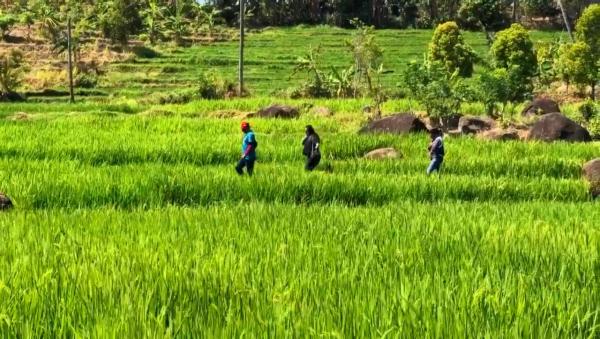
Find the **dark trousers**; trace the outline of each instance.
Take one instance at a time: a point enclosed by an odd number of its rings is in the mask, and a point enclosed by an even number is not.
[[[315,169],[318,165],[319,164],[321,159],[321,155],[312,155],[314,156],[307,157],[305,168],[307,171],[311,171]]]
[[[248,160],[244,158],[242,158],[238,163],[236,167],[235,166],[236,171],[239,175],[243,175],[243,171],[244,167],[246,167],[248,175],[252,177],[255,161],[256,160]]]
[[[432,172],[437,171],[439,172],[441,168],[443,161],[443,157],[439,156],[434,156],[431,160],[430,164],[427,169],[427,175],[430,175]]]

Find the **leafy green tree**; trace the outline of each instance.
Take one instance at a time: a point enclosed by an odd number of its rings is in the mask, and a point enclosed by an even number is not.
[[[549,17],[554,17],[560,13],[555,0],[520,0],[521,4],[525,10],[526,16]]]
[[[210,7],[198,5],[196,7],[197,14],[196,19],[196,24],[198,29],[204,29],[206,32],[209,38],[212,38],[217,26],[221,20],[221,11],[211,6]]]
[[[533,90],[533,78],[537,72],[537,57],[534,50],[533,43],[530,38],[527,30],[519,24],[513,24],[510,28],[500,31],[491,47],[491,54],[493,58],[495,68],[503,68],[509,70],[514,77],[520,80],[520,85],[516,92],[526,96],[530,94]]]
[[[475,101],[481,102],[485,105],[486,112],[489,116],[496,117],[504,116],[506,105],[510,102],[523,99],[518,91],[520,86],[518,78],[511,71],[504,68],[498,68],[488,72],[484,72],[476,77],[470,93]]]
[[[582,90],[589,85],[592,89],[591,96],[593,100],[595,96],[595,86],[599,79],[598,67],[594,58],[591,47],[583,41],[579,41],[575,43],[562,45],[559,50],[559,55],[556,67],[558,72],[567,84],[572,83],[576,84]]]
[[[107,0],[102,3],[101,14],[99,21],[99,26],[105,37],[110,39],[114,42],[126,45],[129,39],[129,35],[138,33],[142,26],[142,22],[137,0]]]
[[[148,0],[147,7],[142,13],[145,31],[149,40],[150,44],[153,45],[162,38],[164,29],[164,13],[165,9],[162,5],[159,0]]]
[[[548,88],[557,78],[555,63],[558,55],[558,51],[560,44],[557,40],[552,42],[538,42],[536,51],[538,63],[538,71],[537,82],[541,88]]]
[[[447,71],[451,73],[458,72],[459,76],[470,77],[473,72],[473,65],[475,58],[475,54],[471,47],[466,44],[457,24],[454,22],[447,22],[438,26],[435,31],[429,45],[428,58],[430,62],[439,62],[444,65]]]
[[[592,56],[600,63],[600,4],[594,4],[587,7],[579,19],[576,26],[576,33],[577,39],[586,43],[590,48]]]
[[[461,104],[465,99],[466,88],[463,79],[456,73],[450,73],[446,70],[445,66],[438,62],[428,62],[420,63],[412,61],[404,71],[402,75],[406,87],[413,97],[417,99],[421,104],[425,106],[427,112],[430,117],[441,117],[450,116],[458,113]]]
[[[189,34],[190,30],[190,20],[185,16],[186,12],[186,5],[183,1],[179,1],[174,4],[173,8],[169,12],[169,14],[166,18],[166,25],[168,34],[178,46],[183,45],[185,36]]]
[[[475,28],[479,28],[485,33],[489,43],[491,44],[493,40],[493,32],[506,27],[509,21],[509,20],[506,14],[509,2],[501,0],[463,0],[458,11],[458,16],[465,26]]]
[[[48,1],[36,1],[32,7],[36,20],[39,22],[39,29],[42,36],[47,39],[54,41],[56,37],[60,32],[60,28],[58,16],[58,10],[52,6]]]

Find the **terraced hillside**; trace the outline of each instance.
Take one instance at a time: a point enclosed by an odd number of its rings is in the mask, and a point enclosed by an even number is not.
[[[292,76],[296,58],[306,55],[308,47],[322,47],[323,67],[347,68],[352,62],[345,43],[352,38],[352,31],[327,27],[311,28],[266,29],[259,33],[250,33],[247,40],[246,53],[246,76],[247,86],[254,96],[270,96],[288,88],[298,86],[305,75]],[[143,97],[153,92],[166,92],[196,87],[199,76],[204,72],[213,70],[224,78],[232,80],[237,79],[238,52],[238,41],[234,41],[203,45],[199,45],[188,48],[160,48],[160,57],[152,58],[141,58],[111,65],[100,89],[119,96]],[[378,42],[384,49],[384,65],[387,72],[384,76],[383,83],[388,88],[394,88],[401,80],[401,71],[411,59],[421,60],[425,52],[432,34],[432,30],[377,30]],[[467,41],[485,61],[487,57],[487,45],[483,34],[466,32],[465,36]],[[553,32],[532,32],[532,41],[548,41],[565,38],[564,34]]]

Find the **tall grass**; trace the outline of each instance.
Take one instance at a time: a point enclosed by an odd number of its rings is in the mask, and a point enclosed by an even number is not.
[[[0,215],[0,315],[0,332],[7,336],[152,336],[261,336],[427,336],[452,337],[457,336],[596,337],[600,318],[597,270],[600,250],[600,234],[595,220],[600,219],[600,211],[595,204],[546,203],[407,203],[371,208],[250,204],[217,206],[206,209],[165,209],[129,212],[107,209],[66,212],[55,210]]]
[[[194,104],[173,107],[175,116],[92,113],[97,107],[73,105],[73,115],[58,111],[50,117],[41,112],[27,121],[0,120],[0,189],[13,199],[15,210],[0,214],[0,337],[239,337],[244,336],[431,337],[597,337],[599,332],[600,207],[590,199],[580,173],[581,163],[598,156],[598,144],[484,142],[470,138],[446,138],[446,159],[441,176],[426,177],[428,135],[357,135],[364,116],[349,113],[321,119],[308,114],[291,121],[252,119],[259,143],[255,177],[237,177],[232,168],[240,153],[239,119],[215,119],[205,112],[193,114]],[[300,141],[307,123],[313,124],[321,134],[324,159],[320,171],[305,173]],[[373,148],[393,146],[402,153],[402,159],[374,162],[361,157]]]

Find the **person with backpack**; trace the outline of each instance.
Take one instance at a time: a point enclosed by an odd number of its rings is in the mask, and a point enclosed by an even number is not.
[[[430,175],[432,172],[437,171],[439,172],[444,159],[445,153],[443,141],[443,132],[439,129],[435,128],[430,130],[431,142],[428,147],[429,155],[431,160],[430,164],[427,169],[427,175]]]
[[[248,176],[252,176],[253,174],[254,165],[256,160],[256,153],[257,143],[255,135],[250,126],[249,122],[242,122],[241,129],[244,134],[242,142],[242,150],[241,157],[236,167],[236,171],[240,176],[244,174],[243,170],[245,166]]]
[[[317,166],[320,162],[321,158],[320,147],[320,138],[311,125],[307,125],[306,128],[306,135],[302,141],[303,147],[303,155],[307,157],[305,168],[308,171],[313,171]]]

